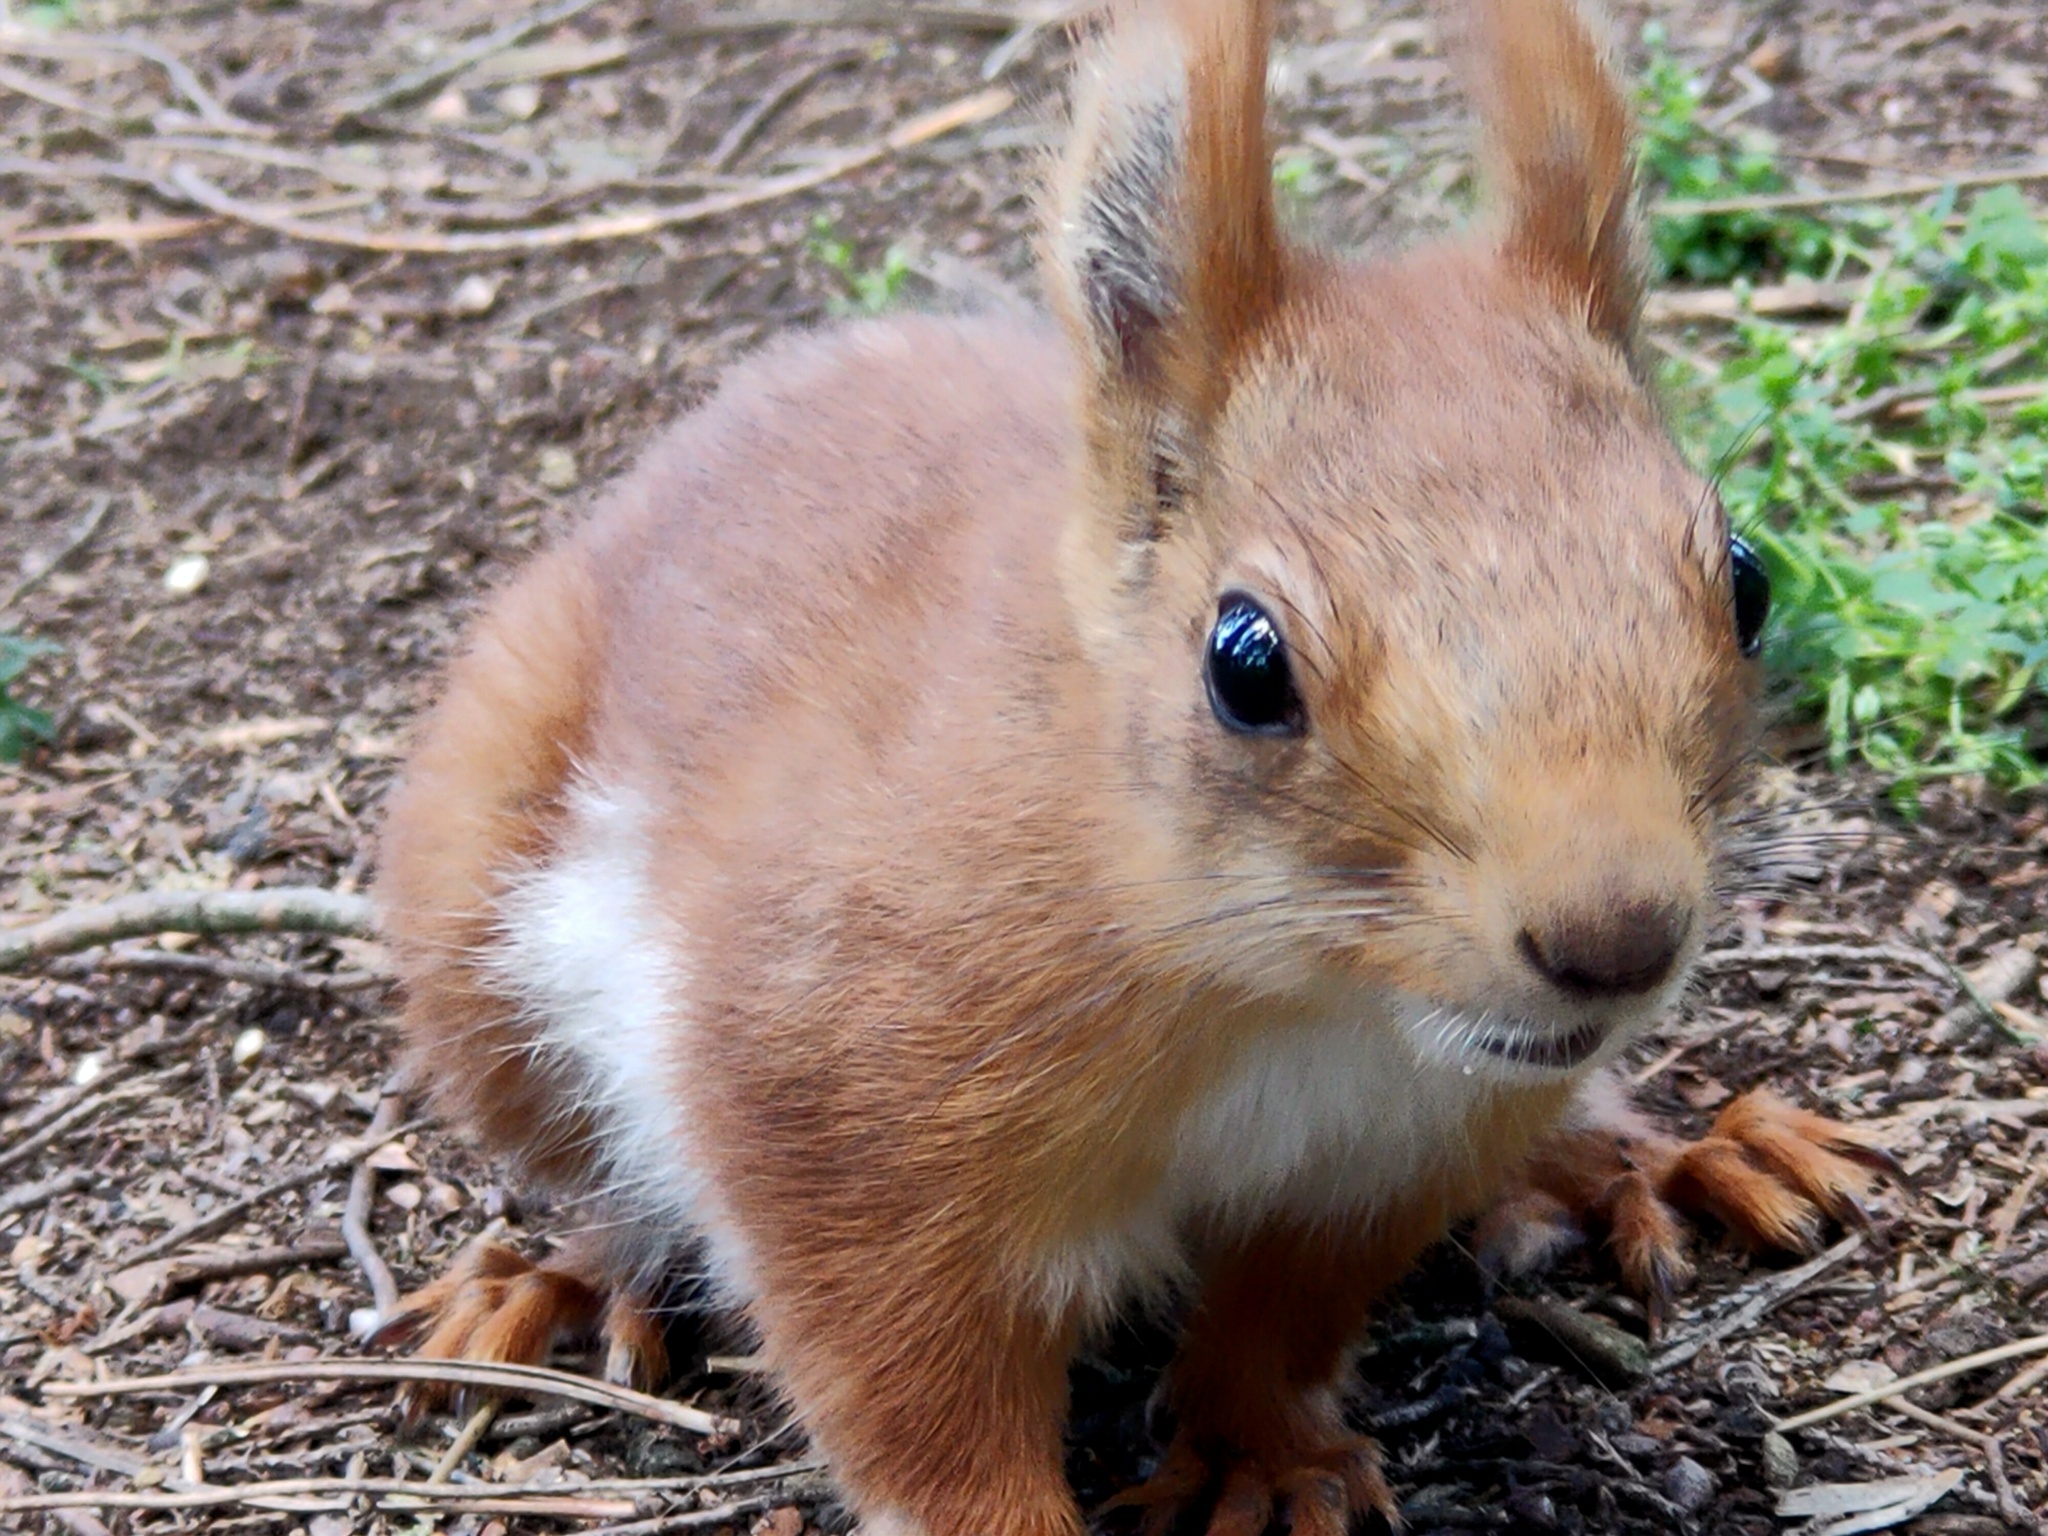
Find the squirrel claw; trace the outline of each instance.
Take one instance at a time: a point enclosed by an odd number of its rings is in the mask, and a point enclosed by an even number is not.
[[[405,1297],[369,1338],[373,1346],[405,1345],[425,1335],[414,1351],[421,1359],[543,1365],[558,1338],[595,1331],[604,1347],[604,1379],[644,1389],[659,1383],[668,1363],[661,1328],[645,1297],[610,1287],[567,1250],[537,1264],[506,1245],[482,1241],[467,1248],[443,1275]],[[403,1427],[414,1428],[428,1411],[441,1408],[468,1411],[473,1390],[439,1382],[415,1382],[399,1390]]]
[[[1674,1295],[1692,1280],[1683,1215],[1710,1215],[1732,1234],[1755,1248],[1805,1253],[1818,1247],[1824,1219],[1866,1227],[1872,1222],[1867,1202],[1875,1173],[1902,1178],[1895,1158],[1862,1130],[1807,1112],[1762,1089],[1728,1102],[1704,1137],[1688,1143],[1655,1132],[1619,1102],[1591,1100],[1587,1116],[1537,1153],[1523,1182],[1505,1192],[1481,1222],[1474,1241],[1483,1263],[1500,1273],[1529,1273],[1570,1247],[1588,1229],[1601,1230],[1630,1290],[1645,1301],[1654,1330]]]
[[[1390,1530],[1400,1530],[1399,1506],[1381,1472],[1378,1444],[1365,1436],[1343,1436],[1330,1444],[1302,1451],[1289,1464],[1277,1465],[1265,1458],[1240,1457],[1224,1468],[1219,1481],[1214,1461],[1183,1439],[1176,1441],[1150,1480],[1105,1502],[1098,1514],[1126,1508],[1141,1508],[1140,1536],[1167,1536],[1183,1527],[1183,1518],[1212,1488],[1215,1492],[1203,1536],[1262,1536],[1278,1515],[1297,1536],[1347,1536],[1356,1517],[1377,1512]]]

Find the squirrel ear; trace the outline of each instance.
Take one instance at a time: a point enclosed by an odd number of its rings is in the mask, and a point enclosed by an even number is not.
[[[1121,9],[1083,57],[1071,142],[1052,189],[1045,233],[1047,264],[1057,308],[1085,363],[1085,409],[1092,456],[1107,493],[1132,514],[1126,536],[1155,537],[1182,491],[1201,432],[1226,398],[1239,362],[1278,299],[1283,261],[1275,221],[1264,112],[1272,0],[1140,0]]]
[[[1595,20],[1574,0],[1472,0],[1466,48],[1485,135],[1487,168],[1504,229],[1502,258],[1532,278],[1598,334],[1631,355],[1644,284],[1638,248],[1631,104],[1612,69]]]

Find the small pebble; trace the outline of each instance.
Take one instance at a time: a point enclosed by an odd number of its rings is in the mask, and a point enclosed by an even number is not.
[[[263,1029],[252,1027],[238,1033],[231,1048],[231,1057],[237,1067],[247,1067],[259,1057],[267,1045],[267,1037]]]
[[[1716,1480],[1710,1472],[1690,1457],[1681,1457],[1663,1476],[1663,1493],[1672,1503],[1686,1513],[1693,1513],[1706,1506],[1713,1498],[1717,1490]]]
[[[163,585],[167,593],[176,598],[190,597],[205,585],[210,573],[210,562],[204,554],[189,554],[174,560],[163,575]]]
[[[540,87],[534,82],[520,82],[508,86],[496,94],[495,104],[500,113],[514,121],[526,121],[537,115],[541,108],[542,98]]]
[[[544,488],[555,491],[566,491],[578,482],[580,472],[575,456],[567,450],[559,447],[542,449],[538,457],[538,480]]]
[[[450,300],[450,307],[456,314],[478,316],[488,313],[496,303],[501,284],[499,280],[481,273],[472,273],[458,284]]]
[[[1799,1472],[1799,1459],[1796,1451],[1787,1437],[1781,1433],[1773,1431],[1763,1436],[1761,1443],[1762,1474],[1765,1485],[1773,1489],[1784,1489],[1795,1485]]]

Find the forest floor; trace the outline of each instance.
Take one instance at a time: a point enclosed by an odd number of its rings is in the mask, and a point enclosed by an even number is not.
[[[466,614],[729,363],[767,337],[875,301],[944,306],[1029,291],[1034,176],[1056,131],[1065,35],[991,4],[723,7],[617,0],[513,8],[474,0],[88,0],[0,4],[0,625],[56,644],[18,686],[57,714],[55,744],[0,774],[0,909],[10,925],[135,891],[367,887],[380,797]],[[309,1378],[316,1362],[365,1358],[350,1328],[373,1298],[342,1229],[351,1206],[401,1284],[424,1280],[484,1227],[520,1243],[550,1228],[449,1131],[387,1100],[395,1043],[374,942],[305,936],[123,943],[0,983],[0,1500],[80,1492],[70,1507],[0,1514],[0,1526],[57,1531],[743,1529],[842,1528],[772,1392],[711,1336],[681,1338],[675,1397],[733,1420],[708,1437],[591,1404],[509,1405],[456,1457],[442,1426],[396,1438],[388,1383]],[[1775,896],[1740,902],[1689,1005],[1635,1055],[1643,1102],[1691,1128],[1757,1083],[1888,1137],[1912,1179],[1808,1271],[1702,1244],[1702,1277],[1666,1324],[1654,1373],[1630,1382],[1555,1344],[1449,1248],[1385,1310],[1360,1373],[1357,1420],[1383,1440],[1411,1530],[1756,1535],[1797,1526],[1779,1490],[1900,1479],[1882,1523],[1951,1536],[2039,1528],[2048,1504],[2048,1389],[2027,1355],[1778,1436],[1777,1419],[2048,1328],[2048,1008],[2036,983],[2048,930],[2048,801],[1945,784],[1909,823],[1867,781],[1830,775],[1791,724],[1757,793],[1805,849]],[[1904,0],[1662,0],[1624,12],[1627,34],[1654,15],[1733,121],[1771,130],[1806,184],[1868,185],[2048,159],[2048,15],[2035,0],[1920,6]],[[1279,143],[1317,168],[1288,215],[1334,245],[1379,247],[1443,224],[1468,171],[1466,116],[1419,3],[1297,0],[1277,68]],[[1141,1470],[1155,1338],[1133,1331],[1078,1370],[1072,1474],[1098,1499]],[[1518,1298],[1643,1330],[1643,1316],[1591,1259]],[[180,1370],[201,1378],[141,1395],[79,1396],[72,1385]],[[269,1360],[301,1368],[272,1383],[203,1379]]]

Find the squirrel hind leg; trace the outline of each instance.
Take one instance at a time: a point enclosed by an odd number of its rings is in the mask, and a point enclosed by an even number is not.
[[[558,1341],[594,1336],[602,1348],[603,1375],[614,1383],[651,1390],[667,1377],[668,1361],[663,1326],[652,1287],[624,1281],[605,1247],[572,1243],[538,1263],[499,1242],[480,1241],[463,1250],[446,1273],[408,1295],[371,1337],[372,1345],[411,1345],[419,1359],[531,1365],[544,1364]],[[431,1410],[460,1405],[466,1395],[451,1383],[423,1382],[410,1385],[400,1394],[406,1421],[411,1425]]]

